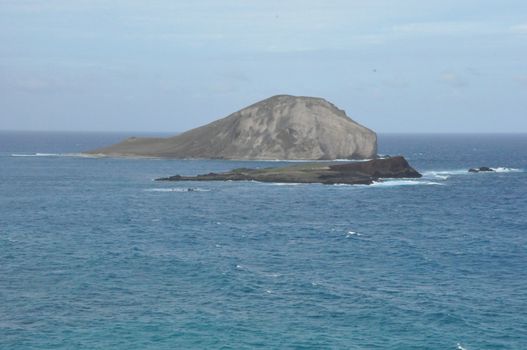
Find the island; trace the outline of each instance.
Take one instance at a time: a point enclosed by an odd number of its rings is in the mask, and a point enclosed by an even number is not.
[[[361,125],[348,117],[345,112],[323,98],[285,95],[277,95],[261,101],[240,110],[224,118],[172,137],[163,138],[131,137],[117,144],[85,152],[90,155],[120,157],[151,157],[185,159],[273,160],[324,160],[347,159],[368,159],[375,158],[377,154],[377,136],[373,131]]]
[[[366,161],[359,161],[342,163],[336,162],[322,162],[299,164],[291,166],[258,169],[240,168],[224,173],[211,173],[194,176],[186,176],[178,175],[156,179],[156,181],[251,181],[285,183],[311,183],[334,184],[359,184],[368,185],[386,178],[418,178],[423,176],[409,165],[405,158],[401,156],[374,159]]]

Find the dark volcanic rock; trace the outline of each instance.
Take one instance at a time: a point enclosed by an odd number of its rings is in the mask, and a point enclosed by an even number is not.
[[[416,170],[411,167],[404,157],[399,156],[382,159],[376,159],[368,161],[342,164],[336,164],[329,167],[333,170],[345,171],[348,170],[364,174],[371,177],[378,178],[409,178],[422,177]]]
[[[477,168],[471,168],[467,171],[476,173],[479,172],[491,172],[495,171],[491,168],[487,167],[481,167]]]
[[[402,155],[384,159],[376,159],[368,161],[347,163],[343,164],[335,163],[312,163],[276,168],[255,169],[241,168],[223,173],[212,173],[194,176],[185,176],[177,175],[165,178],[156,179],[160,181],[249,181],[293,183],[354,184],[370,184],[374,181],[385,178],[418,178],[422,175],[411,167]]]

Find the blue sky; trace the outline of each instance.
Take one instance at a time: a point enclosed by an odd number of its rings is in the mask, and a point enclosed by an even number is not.
[[[0,0],[0,129],[9,130],[182,131],[214,120],[276,93],[324,97],[346,111],[354,119],[378,132],[527,132],[527,1],[449,1],[386,1],[234,0],[230,1],[106,0]]]

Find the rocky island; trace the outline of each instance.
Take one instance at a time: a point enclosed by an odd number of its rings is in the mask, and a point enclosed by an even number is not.
[[[467,171],[473,173],[486,172],[494,172],[495,170],[491,168],[485,166],[481,166],[483,167],[471,168]]]
[[[177,175],[169,177],[156,179],[158,181],[253,181],[287,183],[311,183],[334,184],[370,184],[381,179],[388,178],[418,178],[423,176],[410,166],[404,157],[400,156],[381,159],[375,159],[366,161],[343,163],[327,162],[309,163],[291,166],[259,169],[240,168],[224,173],[211,173],[194,176],[185,176]]]
[[[129,138],[117,144],[87,152],[87,154],[107,156],[156,157],[187,159],[291,160],[371,159],[377,156],[377,138],[374,132],[350,119],[344,111],[322,98],[284,95],[277,95],[251,105],[224,118],[172,137],[164,138]]]

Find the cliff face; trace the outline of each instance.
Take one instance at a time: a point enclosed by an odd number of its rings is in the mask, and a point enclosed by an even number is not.
[[[350,119],[344,112],[325,100],[320,98],[279,95],[259,102],[232,114],[227,117],[170,138],[131,138],[112,146],[95,150],[88,153],[115,156],[145,156],[179,158],[242,159],[268,160],[275,159],[362,159],[375,157],[377,152],[377,141],[375,133]]]

